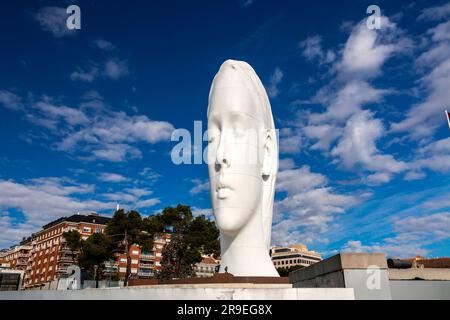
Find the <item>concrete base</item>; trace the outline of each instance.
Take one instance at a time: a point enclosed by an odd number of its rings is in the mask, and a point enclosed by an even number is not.
[[[354,292],[352,288],[284,288],[256,287],[240,288],[223,284],[223,287],[214,287],[206,288],[192,287],[190,288],[185,286],[181,287],[173,286],[169,287],[127,288],[92,289],[65,291],[42,290],[36,291],[28,291],[0,292],[0,300],[355,300]]]
[[[356,299],[371,300],[390,300],[391,296],[386,258],[384,254],[380,253],[341,253],[325,260],[321,261],[306,268],[293,271],[289,275],[290,280],[294,288],[353,288]]]

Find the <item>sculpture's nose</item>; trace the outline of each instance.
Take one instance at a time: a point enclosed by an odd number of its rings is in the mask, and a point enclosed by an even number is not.
[[[221,166],[230,167],[231,163],[229,147],[228,149],[224,140],[224,135],[222,134],[220,138],[220,141],[217,149],[216,158],[216,164]]]

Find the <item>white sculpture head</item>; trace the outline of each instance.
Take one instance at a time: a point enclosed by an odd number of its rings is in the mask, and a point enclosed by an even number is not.
[[[212,204],[215,218],[221,233],[221,268],[228,267],[229,272],[238,275],[278,276],[269,256],[275,183],[278,166],[278,145],[271,108],[267,94],[258,76],[251,66],[245,62],[228,60],[223,63],[212,84],[209,97],[208,118],[208,168],[209,172]],[[243,266],[244,260],[251,259],[246,263],[251,265]],[[260,265],[256,269],[254,264]]]

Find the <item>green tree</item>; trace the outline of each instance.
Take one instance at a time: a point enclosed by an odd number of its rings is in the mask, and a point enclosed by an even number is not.
[[[80,233],[76,230],[71,230],[63,233],[63,237],[65,238],[67,247],[71,250],[72,259],[75,264],[76,262],[76,256],[79,251],[81,248],[82,242]]]
[[[193,270],[192,265],[187,261],[192,261],[194,256],[194,262],[197,258],[198,252],[192,252],[192,250],[189,250],[184,242],[181,234],[173,234],[170,242],[164,247],[162,255],[161,265],[162,267],[158,277],[160,280],[164,280],[184,278],[191,277],[193,274]]]
[[[120,251],[125,252],[127,259],[127,265],[124,285],[126,286],[131,273],[131,260],[129,252],[129,246],[133,244],[139,244],[144,250],[151,250],[153,246],[153,234],[150,227],[148,232],[146,229],[150,224],[149,222],[142,218],[137,211],[132,211],[126,212],[122,209],[116,211],[105,229],[105,233],[108,238],[111,239],[112,245],[111,251],[114,252]]]
[[[113,257],[111,247],[111,240],[107,236],[102,233],[95,233],[88,238],[84,241],[82,241],[81,248],[81,252],[78,259],[80,267],[82,267],[92,275],[94,275],[94,279],[96,280],[96,288],[98,288],[98,282],[101,275],[103,271],[105,262]]]
[[[220,246],[219,237],[220,233],[218,229],[213,221],[210,221],[203,215],[197,217],[190,222],[186,233],[184,238],[186,243],[188,247],[194,249],[202,254],[208,255],[213,254],[216,258],[220,256]]]
[[[219,231],[215,225],[215,223],[208,220],[203,216],[199,216],[194,219],[189,206],[179,205],[176,208],[170,207],[163,210],[161,217],[167,229],[171,230],[171,241],[163,249],[161,265],[161,271],[158,276],[162,280],[190,277],[194,275],[193,265],[203,260],[201,254],[212,254],[218,257],[220,249],[219,240]]]

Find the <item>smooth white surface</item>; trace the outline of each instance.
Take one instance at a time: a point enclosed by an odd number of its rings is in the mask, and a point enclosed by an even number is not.
[[[354,300],[353,288],[246,288],[144,288],[123,288],[121,289],[92,289],[65,291],[45,290],[0,292],[0,300],[110,300]]]
[[[278,145],[270,103],[265,89],[256,73],[250,65],[242,61],[227,60],[223,63],[215,77],[210,90],[208,112],[208,163],[211,197],[214,215],[220,231],[221,253],[220,273],[226,271],[236,276],[279,276],[269,256],[275,180],[278,167]]]

